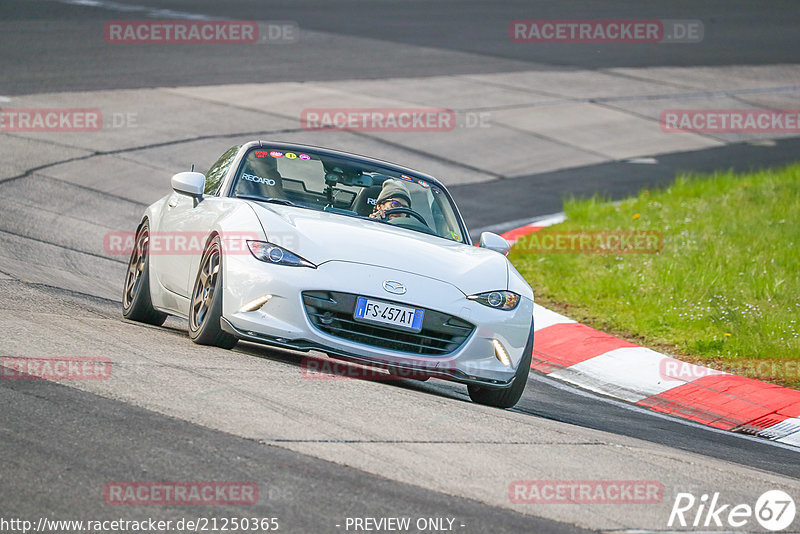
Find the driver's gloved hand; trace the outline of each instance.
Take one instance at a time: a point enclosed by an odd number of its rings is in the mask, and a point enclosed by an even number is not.
[[[387,217],[383,209],[376,209],[374,212],[369,215],[369,219],[370,218],[381,220],[386,220]]]

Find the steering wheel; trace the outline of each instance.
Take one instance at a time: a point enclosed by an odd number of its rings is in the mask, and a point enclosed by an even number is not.
[[[387,216],[394,214],[401,214],[408,215],[415,218],[428,228],[430,228],[424,218],[418,213],[409,208],[392,208],[383,212]]]

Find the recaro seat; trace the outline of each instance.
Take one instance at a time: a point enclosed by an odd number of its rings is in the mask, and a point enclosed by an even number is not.
[[[377,198],[382,189],[382,185],[376,185],[374,186],[366,187],[359,191],[353,202],[352,211],[354,211],[360,216],[369,216],[374,209],[377,201]]]
[[[268,198],[277,198],[286,199],[282,184],[282,178],[277,169],[277,162],[273,157],[265,158],[257,158],[251,155],[248,159],[238,180],[235,190],[235,194],[253,195]]]

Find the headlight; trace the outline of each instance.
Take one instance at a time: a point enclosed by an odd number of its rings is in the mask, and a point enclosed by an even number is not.
[[[258,260],[274,264],[287,266],[317,268],[314,264],[277,245],[268,242],[258,241],[247,241],[248,248],[253,256]]]
[[[468,299],[473,300],[491,308],[506,310],[513,310],[519,304],[520,296],[514,292],[508,291],[492,291],[473,295],[468,297]]]

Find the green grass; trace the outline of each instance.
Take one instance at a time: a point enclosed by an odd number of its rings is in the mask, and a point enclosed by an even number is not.
[[[538,302],[601,329],[686,360],[800,389],[797,364],[800,354],[800,163],[784,168],[746,174],[722,172],[707,176],[679,176],[667,190],[641,191],[638,196],[615,204],[600,198],[565,201],[566,222],[542,231],[563,231],[654,230],[663,234],[663,250],[655,254],[530,253],[532,236],[519,241],[508,257],[533,287]]]

